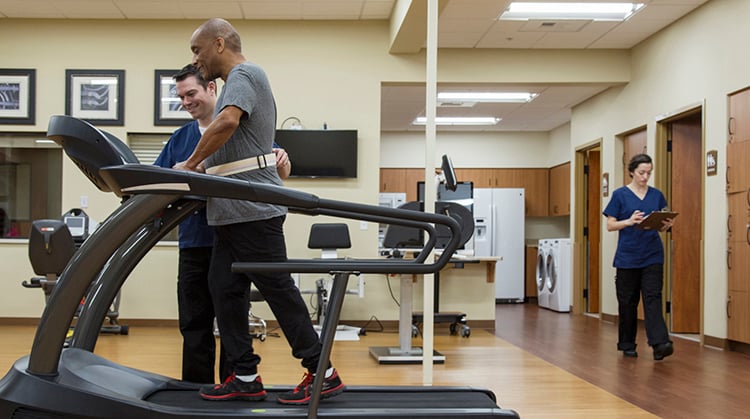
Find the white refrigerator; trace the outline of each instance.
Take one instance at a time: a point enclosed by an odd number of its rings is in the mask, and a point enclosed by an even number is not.
[[[474,242],[474,254],[478,257],[494,256],[503,258],[496,263],[495,270],[495,294],[496,302],[523,302],[525,297],[524,276],[525,238],[525,217],[524,188],[497,188],[493,189],[477,188],[474,192],[474,219],[475,223]]]

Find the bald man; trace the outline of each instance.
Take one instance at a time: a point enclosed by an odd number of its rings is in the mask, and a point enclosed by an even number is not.
[[[283,229],[287,208],[270,204],[208,197],[207,206],[208,223],[215,227],[216,238],[213,250],[209,285],[216,312],[222,344],[235,371],[221,384],[200,389],[200,396],[208,400],[262,400],[267,396],[257,369],[261,358],[254,352],[247,326],[248,302],[244,293],[251,281],[264,296],[275,316],[295,356],[306,370],[303,380],[295,389],[280,395],[277,400],[283,404],[307,404],[310,400],[314,376],[320,360],[321,342],[313,327],[305,302],[289,273],[262,273],[232,274],[231,267],[232,262],[285,261],[287,257]],[[266,74],[258,65],[248,62],[242,53],[240,36],[228,21],[216,18],[204,22],[192,35],[190,46],[193,56],[192,63],[206,80],[221,78],[225,83],[215,109],[215,116],[188,159],[175,165],[176,169],[196,171],[254,182],[282,185],[275,167],[275,157],[272,148],[275,133],[276,113],[274,97]],[[339,394],[346,389],[336,370],[329,364],[321,395],[324,400]]]

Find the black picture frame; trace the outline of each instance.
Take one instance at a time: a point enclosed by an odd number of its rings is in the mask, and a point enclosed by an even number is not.
[[[155,69],[154,88],[154,126],[180,126],[189,122],[193,119],[188,112],[183,108],[176,90],[176,83],[173,77],[180,70],[171,70]]]
[[[124,126],[125,78],[125,70],[67,70],[66,72],[66,100],[65,111],[67,115],[79,118],[96,125]]]
[[[34,125],[36,106],[35,100],[36,86],[36,69],[0,69],[0,124],[25,125]]]

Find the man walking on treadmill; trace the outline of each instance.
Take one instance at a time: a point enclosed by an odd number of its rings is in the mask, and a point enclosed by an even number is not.
[[[287,260],[283,228],[287,211],[285,207],[271,204],[209,197],[207,205],[208,224],[215,226],[216,237],[210,272],[210,287],[223,344],[230,362],[234,365],[234,373],[222,384],[201,388],[201,397],[208,400],[262,400],[267,396],[257,369],[260,358],[253,350],[251,337],[248,332],[246,319],[248,303],[244,293],[251,281],[265,297],[292,349],[292,353],[307,370],[301,383],[293,390],[280,395],[277,400],[283,404],[307,404],[310,400],[314,374],[320,360],[321,342],[314,329],[302,296],[288,273],[274,273],[232,274],[230,265],[236,261],[251,262],[255,261],[278,262]],[[267,76],[259,66],[246,61],[241,51],[241,40],[235,28],[225,20],[216,18],[205,22],[193,33],[190,43],[194,64],[207,81],[221,76],[225,83],[217,104],[214,118],[189,158],[175,165],[174,169],[198,171],[261,183],[280,185],[281,181],[275,169],[275,157],[272,151],[276,117],[275,102]],[[321,399],[329,398],[341,393],[345,387],[334,368],[328,364]]]
[[[198,383],[215,383],[216,340],[214,334],[214,307],[209,289],[209,270],[214,239],[214,229],[207,225],[205,207],[181,221],[179,228],[179,259],[177,287],[179,328],[183,338],[182,355],[182,380]],[[173,76],[181,103],[194,120],[175,131],[154,163],[158,166],[169,167],[188,158],[213,118],[216,102],[216,83],[212,80],[204,80],[195,66],[188,64]],[[273,150],[276,156],[276,170],[283,180],[290,175],[291,165],[286,151],[274,143]],[[221,349],[219,368],[222,382],[232,373],[232,366],[227,364],[225,350]]]

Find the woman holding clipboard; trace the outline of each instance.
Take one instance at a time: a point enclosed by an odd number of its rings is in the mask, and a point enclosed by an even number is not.
[[[668,204],[661,191],[648,185],[648,181],[652,173],[653,163],[651,157],[645,154],[638,154],[633,157],[627,167],[632,179],[630,183],[615,190],[603,213],[607,218],[607,231],[618,231],[618,243],[613,265],[616,269],[616,291],[618,302],[619,320],[618,331],[618,349],[627,357],[636,357],[637,309],[641,293],[644,301],[645,324],[648,344],[653,348],[653,356],[655,360],[660,360],[674,352],[662,313],[662,296],[664,253],[663,245],[659,233],[670,228],[674,221],[674,213],[664,219],[654,228],[638,228],[653,222]]]

